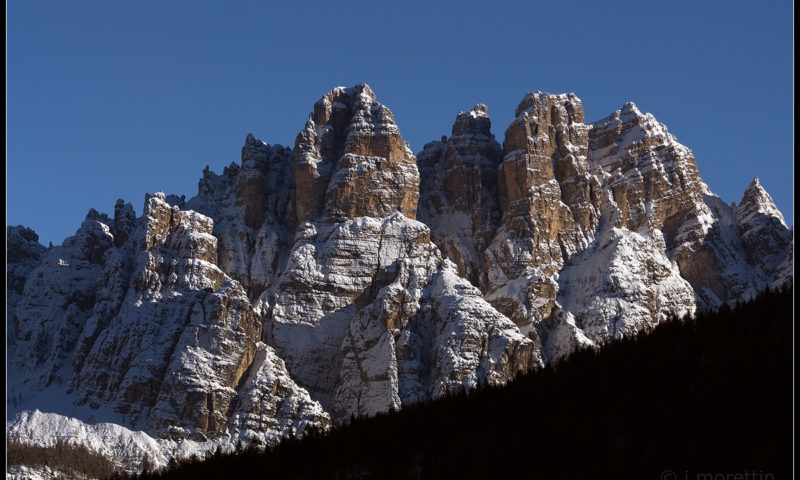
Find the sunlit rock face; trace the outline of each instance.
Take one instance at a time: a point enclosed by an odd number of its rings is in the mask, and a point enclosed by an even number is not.
[[[761,185],[758,178],[754,178],[744,193],[740,204],[734,208],[745,249],[752,264],[758,269],[761,276],[768,279],[774,277],[773,281],[777,286],[784,283],[791,283],[793,279],[790,266],[793,262],[792,255],[793,231],[786,226],[783,216],[774,204],[773,200]]]
[[[298,221],[323,219],[329,221],[339,221],[362,216],[381,218],[399,212],[411,219],[415,218],[418,196],[419,176],[414,155],[402,138],[390,110],[375,100],[375,95],[367,85],[362,84],[351,88],[338,87],[327,94],[314,105],[314,111],[303,130],[298,134],[295,145],[295,165],[296,213]]]
[[[609,182],[623,221],[629,229],[639,231],[660,230],[666,244],[668,257],[677,264],[681,274],[691,285],[699,308],[714,308],[748,298],[775,281],[777,265],[786,257],[791,235],[780,213],[756,179],[749,186],[739,207],[732,208],[712,193],[699,177],[696,162],[690,150],[681,144],[651,114],[643,114],[630,102],[606,119],[594,123],[590,133],[593,158],[610,177]]]
[[[536,343],[546,361],[557,360],[581,345],[600,345],[612,339],[647,330],[672,314],[680,315],[750,297],[768,285],[791,282],[791,235],[766,193],[751,184],[740,207],[727,206],[701,181],[693,154],[670,134],[665,126],[630,103],[601,121],[586,125],[581,102],[574,94],[527,93],[516,110],[516,118],[507,129],[501,153],[493,140],[485,107],[459,114],[451,137],[427,144],[419,156],[422,175],[420,216],[432,229],[432,239],[457,266],[460,273],[481,288],[485,299],[511,320]],[[476,178],[484,182],[491,178],[498,164],[496,190],[492,179],[476,197]]]
[[[533,344],[518,332],[514,326],[481,298],[479,292],[456,273],[452,263],[443,261],[438,250],[429,240],[429,230],[425,225],[397,214],[383,219],[363,217],[334,224],[307,224],[293,250],[286,270],[277,289],[265,330],[268,340],[287,361],[288,368],[302,384],[340,419],[355,414],[372,414],[484,383],[501,383],[539,363]],[[452,298],[460,291],[465,298]]]
[[[585,249],[593,239],[598,222],[601,189],[597,179],[590,174],[588,160],[588,127],[584,123],[582,104],[573,94],[553,95],[536,91],[525,96],[516,110],[516,118],[507,129],[503,146],[504,156],[499,168],[499,201],[502,214],[501,226],[486,251],[488,274],[487,298],[499,309],[521,327],[528,327],[549,317],[556,307],[555,298],[558,292],[558,285],[554,276],[571,256]]]
[[[415,158],[403,140],[389,110],[377,102],[368,86],[360,86],[334,89],[317,102],[304,130],[298,135],[295,147],[295,207],[298,223],[288,261],[277,286],[262,298],[265,314],[265,338],[286,360],[288,370],[337,418],[381,412],[481,384],[502,384],[518,373],[541,365],[538,349],[480,296],[478,291],[455,273],[453,263],[444,262],[427,226],[415,220],[420,179]],[[467,301],[444,301],[435,295],[448,290],[471,292]]]
[[[270,444],[361,415],[373,415],[484,385],[501,385],[520,373],[556,362],[583,346],[594,347],[650,329],[666,318],[745,299],[766,287],[793,284],[793,232],[756,178],[737,206],[724,203],[701,181],[694,156],[663,125],[630,102],[603,120],[586,124],[581,101],[573,94],[526,93],[500,145],[494,136],[485,104],[457,114],[449,136],[427,144],[415,158],[389,111],[367,85],[334,88],[316,102],[293,147],[271,145],[247,134],[239,161],[217,174],[205,169],[193,199],[160,193],[147,195],[139,217],[131,204],[118,200],[111,216],[90,210],[76,234],[59,246],[45,248],[31,229],[7,226],[8,428],[15,435],[49,444],[67,435],[111,457],[121,452],[165,466],[171,457],[234,447],[238,441]]]

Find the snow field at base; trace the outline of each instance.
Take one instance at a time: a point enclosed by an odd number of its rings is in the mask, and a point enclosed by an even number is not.
[[[22,443],[31,443],[45,447],[52,447],[60,440],[77,445],[83,445],[115,461],[122,471],[139,472],[145,458],[156,468],[165,467],[171,458],[187,458],[193,455],[202,456],[218,447],[227,453],[234,450],[237,439],[230,437],[222,437],[206,442],[197,442],[189,440],[176,441],[154,438],[142,431],[134,431],[114,423],[86,423],[78,419],[54,413],[46,413],[36,410],[17,413],[7,423],[8,433],[14,439]]]

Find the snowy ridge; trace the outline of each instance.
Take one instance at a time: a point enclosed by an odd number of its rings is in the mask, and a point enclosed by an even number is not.
[[[132,473],[140,472],[146,461],[153,468],[164,468],[172,458],[186,458],[196,455],[200,457],[219,448],[224,452],[230,452],[235,449],[238,438],[229,436],[219,437],[210,441],[199,442],[185,439],[178,441],[167,439],[154,438],[142,431],[134,431],[114,423],[86,423],[77,419],[53,413],[45,413],[38,410],[20,412],[7,422],[8,433],[13,440],[23,443],[32,443],[46,447],[55,445],[58,440],[65,440],[69,443],[82,445],[107,457],[115,460],[120,471]],[[26,478],[23,474],[17,478]]]

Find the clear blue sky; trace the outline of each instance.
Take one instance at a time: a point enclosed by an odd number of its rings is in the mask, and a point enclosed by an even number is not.
[[[789,0],[644,2],[584,1],[332,2],[200,1],[60,1],[10,0],[7,6],[7,225],[25,224],[40,233],[40,242],[59,244],[76,230],[90,207],[111,214],[117,197],[132,202],[140,215],[145,193],[157,191],[195,196],[202,169],[208,164],[216,173],[239,157],[247,132],[269,143],[292,145],[317,99],[334,86],[368,83],[394,115],[404,137],[418,153],[425,143],[448,133],[457,113],[479,102],[487,104],[497,138],[501,140],[519,101],[527,91],[574,92],[583,100],[587,121],[599,120],[631,101],[666,124],[679,141],[693,150],[704,181],[727,202],[738,201],[752,178],[758,176],[792,226],[793,222],[793,6]]]

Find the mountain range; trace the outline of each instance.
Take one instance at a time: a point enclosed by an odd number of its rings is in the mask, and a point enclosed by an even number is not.
[[[246,136],[240,159],[218,174],[204,169],[195,197],[147,193],[141,215],[120,199],[110,215],[91,209],[79,229],[61,245],[45,249],[28,227],[7,227],[7,431],[16,440],[49,447],[64,438],[112,458],[123,472],[167,464],[171,458],[234,448],[238,442],[266,444],[485,385],[502,385],[520,374],[560,362],[576,349],[593,348],[652,329],[668,317],[690,315],[752,298],[763,289],[793,284],[793,233],[757,178],[747,187],[739,204],[726,204],[701,180],[693,154],[653,117],[630,102],[600,121],[586,123],[581,102],[574,94],[527,93],[501,143],[496,140],[485,104],[457,114],[450,136],[428,143],[415,156],[390,113],[367,85],[333,89],[316,102],[292,149]]]

